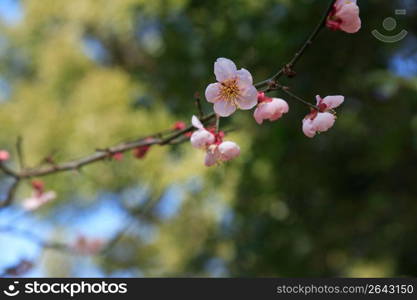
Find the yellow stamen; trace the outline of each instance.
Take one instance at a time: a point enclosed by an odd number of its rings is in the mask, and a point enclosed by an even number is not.
[[[231,80],[221,83],[220,96],[223,99],[228,102],[231,102],[233,105],[238,106],[236,99],[238,98],[240,91],[236,80]]]

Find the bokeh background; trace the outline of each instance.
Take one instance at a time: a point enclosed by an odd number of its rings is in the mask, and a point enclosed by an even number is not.
[[[239,112],[221,124],[234,130],[229,136],[242,147],[242,155],[236,160],[216,168],[204,168],[202,153],[185,144],[172,147],[153,147],[144,160],[138,160],[128,154],[120,161],[101,162],[77,172],[64,173],[44,178],[47,189],[57,191],[58,199],[32,213],[24,213],[20,202],[31,193],[30,181],[20,185],[14,205],[0,211],[0,273],[24,260],[34,265],[24,276],[394,276],[417,276],[417,17],[416,1],[359,0],[363,29],[354,35],[325,30],[297,66],[297,77],[282,81],[304,98],[314,101],[315,95],[344,94],[347,102],[338,110],[338,121],[332,130],[311,140],[302,135],[301,120],[307,112],[306,107],[287,98],[292,110],[280,121],[258,126],[249,112]],[[26,165],[34,166],[50,154],[58,161],[81,157],[99,148],[168,128],[176,121],[188,121],[195,112],[193,93],[203,93],[207,84],[214,81],[213,62],[218,57],[227,57],[251,71],[256,81],[266,79],[288,61],[316,24],[328,2],[320,0],[116,0],[0,0],[0,147],[12,153],[11,167],[16,167],[16,138],[21,135]],[[43,247],[45,241],[70,245],[80,235],[112,243],[104,253],[92,256],[77,255]],[[394,44],[383,43],[370,34],[375,29],[386,35],[394,35],[404,29],[409,32],[406,38]],[[386,17],[394,17],[398,23],[394,31],[386,31],[381,24]],[[0,176],[0,191],[3,199],[11,179]],[[407,16],[395,16],[395,9],[407,9]],[[204,110],[209,112],[212,107],[204,102]]]

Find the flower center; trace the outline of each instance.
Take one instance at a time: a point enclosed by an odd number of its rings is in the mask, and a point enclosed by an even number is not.
[[[235,100],[238,98],[239,94],[239,88],[236,80],[231,80],[223,82],[221,84],[220,94],[221,98],[228,102],[232,102],[235,105],[237,105]]]

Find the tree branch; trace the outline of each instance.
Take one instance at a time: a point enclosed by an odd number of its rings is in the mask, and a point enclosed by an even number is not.
[[[299,60],[303,55],[306,51],[312,44],[326,24],[327,18],[329,14],[333,8],[335,0],[331,0],[329,5],[327,9],[323,15],[320,21],[313,31],[298,51],[294,54],[293,58],[278,71],[278,72],[268,79],[256,84],[255,87],[259,89],[264,87],[268,87],[272,83],[276,83],[284,74],[289,72],[292,73],[293,69]]]

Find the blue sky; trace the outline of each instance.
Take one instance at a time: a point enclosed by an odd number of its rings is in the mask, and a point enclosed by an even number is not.
[[[0,18],[8,24],[13,25],[17,23],[21,20],[23,16],[23,12],[21,8],[20,1],[18,0],[1,0],[0,3]]]

